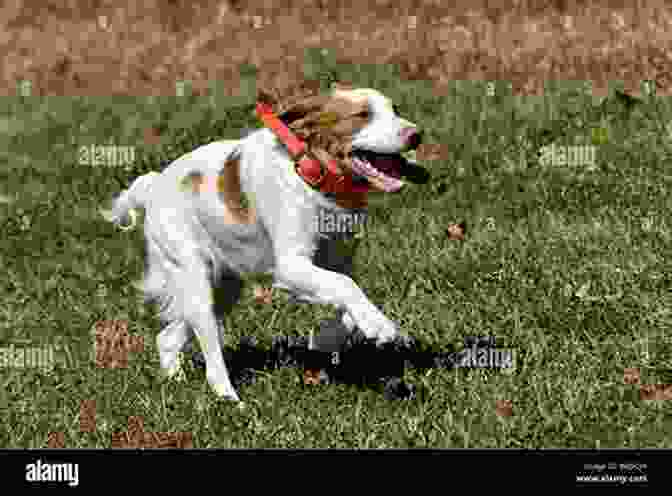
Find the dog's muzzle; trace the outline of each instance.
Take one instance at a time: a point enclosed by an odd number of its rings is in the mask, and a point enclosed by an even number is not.
[[[427,183],[429,179],[429,173],[423,168],[417,165],[414,159],[404,156],[407,152],[412,152],[418,148],[422,141],[422,133],[412,129],[408,131],[404,130],[408,135],[403,137],[407,143],[404,153],[381,153],[360,149],[352,149],[352,156],[353,181],[357,183],[368,182],[373,184],[377,189],[387,192],[395,192],[400,190],[405,184],[402,178],[417,184]]]

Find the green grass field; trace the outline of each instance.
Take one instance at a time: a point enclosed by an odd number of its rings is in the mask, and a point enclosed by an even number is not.
[[[130,283],[142,277],[144,248],[141,229],[125,233],[102,221],[96,210],[136,177],[211,139],[239,137],[241,128],[257,126],[249,101],[213,102],[206,97],[154,98],[3,98],[0,102],[0,225],[3,233],[0,243],[0,346],[61,346],[68,358],[49,374],[27,367],[0,368],[0,446],[18,448],[45,447],[50,432],[64,431],[67,447],[109,447],[111,433],[125,430],[129,416],[143,416],[147,431],[191,431],[196,448],[268,448],[542,447],[547,448],[672,447],[672,409],[669,401],[641,401],[638,386],[624,384],[624,368],[639,368],[645,384],[672,383],[672,292],[672,167],[672,107],[667,99],[652,96],[630,109],[615,97],[600,102],[583,83],[550,83],[544,97],[511,97],[504,83],[456,82],[448,95],[436,97],[426,83],[401,81],[392,68],[370,67],[334,67],[332,75],[377,88],[394,98],[404,116],[425,128],[425,142],[443,144],[447,157],[431,162],[432,183],[374,201],[368,236],[359,249],[355,277],[370,297],[409,334],[434,344],[460,344],[467,335],[492,335],[517,352],[516,370],[433,370],[423,375],[409,370],[407,380],[425,386],[430,393],[425,402],[388,402],[379,393],[348,386],[304,387],[296,370],[285,369],[259,376],[257,383],[239,391],[248,408],[243,412],[213,399],[201,371],[189,369],[186,384],[161,383],[155,341],[159,326],[151,307],[143,307]],[[306,335],[334,311],[325,307],[284,304],[282,296],[269,305],[255,305],[249,287],[241,304],[227,322],[227,341],[251,334],[266,343],[276,334]],[[92,326],[101,319],[127,319],[130,333],[144,337],[145,351],[132,355],[127,369],[100,369],[90,359]],[[89,144],[136,146],[136,160],[132,167],[79,165],[78,148]],[[560,147],[595,146],[595,163],[563,164],[561,159],[539,161],[538,153],[551,142]],[[80,403],[86,399],[96,401],[97,432],[80,433]],[[469,225],[465,241],[449,240],[444,232],[449,223],[465,219]],[[145,145],[142,131],[157,124],[166,131],[161,144]],[[512,416],[497,416],[496,403],[508,399],[514,407]]]

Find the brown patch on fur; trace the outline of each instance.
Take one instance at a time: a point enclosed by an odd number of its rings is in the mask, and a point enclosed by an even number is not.
[[[318,97],[319,99],[312,98],[306,101],[300,102],[281,116],[289,120],[289,128],[308,145],[308,151],[322,161],[333,159],[337,162],[342,172],[347,173],[352,170],[349,154],[351,150],[351,139],[354,134],[368,124],[369,118],[369,110],[366,102],[354,102],[343,98],[327,97]]]
[[[280,118],[286,122],[293,123],[295,128],[301,128],[304,121],[305,116],[317,111],[323,111],[330,98],[330,97],[323,95],[316,95],[295,102],[280,114]],[[314,123],[308,120],[307,119],[306,122]]]
[[[316,80],[304,80],[298,83],[295,83],[284,88],[280,88],[276,86],[265,86],[261,83],[257,95],[257,101],[272,105],[278,114],[282,113],[297,103],[320,95],[320,81]]]
[[[205,177],[201,172],[195,171],[190,172],[181,180],[180,188],[183,192],[195,194],[208,193],[217,193],[224,207],[223,220],[230,224],[252,224],[256,222],[256,212],[252,204],[249,208],[244,206],[243,194],[240,182],[240,164],[238,158],[227,161],[219,175],[212,177]]]
[[[243,194],[240,181],[240,163],[238,159],[232,159],[227,162],[224,168],[217,178],[217,191],[226,209],[227,215],[227,222],[237,224],[252,224],[256,222],[256,211],[253,205],[248,208],[243,206]]]

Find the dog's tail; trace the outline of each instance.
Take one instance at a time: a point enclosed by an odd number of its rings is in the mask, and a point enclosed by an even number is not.
[[[100,213],[106,220],[115,224],[126,231],[135,228],[137,214],[136,210],[145,207],[145,202],[149,195],[153,181],[160,175],[156,172],[149,172],[149,173],[139,177],[133,182],[129,188],[121,193],[113,200],[111,209],[100,209]]]

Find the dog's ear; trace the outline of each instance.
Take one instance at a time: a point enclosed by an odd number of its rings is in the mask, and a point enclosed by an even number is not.
[[[272,106],[276,104],[276,97],[271,92],[261,89],[257,93],[256,102],[266,104]]]
[[[293,129],[297,131],[301,130],[310,134],[317,132],[324,132],[339,136],[351,136],[356,129],[360,128],[368,122],[368,117],[361,118],[362,111],[368,110],[368,105],[363,102],[353,102],[346,99],[333,98],[332,96],[320,96],[301,101],[280,115],[281,119]]]
[[[316,120],[317,118],[317,113],[322,110],[329,101],[329,97],[321,95],[317,95],[299,101],[291,105],[279,114],[279,118],[288,125],[306,117],[312,114],[316,114]]]

